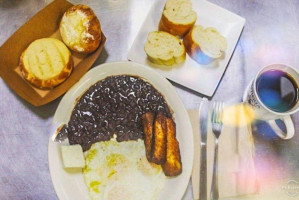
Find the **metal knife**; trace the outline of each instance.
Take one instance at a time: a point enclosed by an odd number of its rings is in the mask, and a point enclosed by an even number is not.
[[[199,108],[199,118],[200,128],[201,144],[200,169],[200,200],[207,200],[207,145],[207,129],[208,125],[209,107],[209,103],[208,99],[204,98],[203,99]]]

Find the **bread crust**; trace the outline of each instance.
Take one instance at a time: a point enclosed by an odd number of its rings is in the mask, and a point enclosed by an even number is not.
[[[166,4],[165,4],[159,24],[159,30],[168,32],[176,36],[182,37],[192,28],[195,23],[197,19],[197,14],[192,9],[192,4],[190,0],[167,0]],[[184,3],[186,7],[181,7],[183,6]],[[183,18],[187,16],[190,18]]]
[[[196,21],[196,20],[193,22],[189,24],[177,24],[170,21],[163,13],[159,24],[159,30],[168,32],[173,35],[177,36],[182,37],[193,27]]]
[[[65,66],[61,72],[57,75],[56,76],[49,79],[41,79],[37,77],[33,74],[27,70],[24,64],[24,56],[28,47],[22,52],[20,59],[19,65],[21,73],[24,79],[26,80],[33,85],[39,88],[44,89],[49,89],[54,87],[61,83],[69,77],[72,71],[73,67],[73,61],[70,53],[67,64]]]
[[[78,11],[81,11],[87,18],[87,26],[83,29],[86,29],[83,31],[87,33],[86,34],[93,36],[91,37],[84,37],[82,33],[79,40],[79,43],[75,45],[68,44],[64,39],[63,40],[69,48],[73,50],[74,51],[81,53],[90,53],[94,51],[99,47],[101,40],[101,27],[99,19],[97,17],[91,8],[85,5],[79,4],[70,8],[65,12],[63,17],[60,23],[60,30],[62,37],[63,38],[65,37],[61,30],[66,16],[67,18],[69,15]],[[80,47],[81,48],[77,48],[77,45]]]
[[[192,30],[194,29],[191,29],[185,36],[183,39],[183,42],[186,49],[186,52],[190,55],[192,55],[197,52],[201,50],[200,49],[199,45],[196,44],[192,39]]]

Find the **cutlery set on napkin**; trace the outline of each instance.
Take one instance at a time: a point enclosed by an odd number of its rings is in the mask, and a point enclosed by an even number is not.
[[[209,101],[204,98],[201,103],[199,110],[189,110],[189,115],[193,129],[194,137],[194,162],[192,174],[193,198],[196,200],[205,200],[209,199],[213,200],[226,198],[233,199],[238,197],[256,193],[258,190],[258,186],[256,178],[256,173],[254,165],[254,148],[250,124],[236,123],[237,124],[227,123],[227,120],[223,120],[224,112],[226,112],[222,103],[216,102],[213,104],[213,108],[210,112],[209,105]],[[235,116],[229,116],[232,120]],[[229,115],[234,115],[230,113]]]

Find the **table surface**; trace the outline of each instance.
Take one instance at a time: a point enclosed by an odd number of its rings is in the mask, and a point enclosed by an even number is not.
[[[49,131],[54,113],[61,99],[60,98],[46,105],[36,108],[17,96],[0,77],[0,200],[35,199],[57,199],[51,180],[48,167],[47,150]],[[260,68],[272,63],[287,63],[299,69],[299,40],[298,36],[299,28],[299,0],[273,0],[269,1],[251,0],[209,0],[212,2],[241,16],[246,18],[246,23],[240,39],[228,67],[218,88],[212,100],[219,100],[227,102],[240,102],[245,88]],[[107,39],[104,50],[93,66],[106,62],[126,60],[128,52],[153,2],[152,0],[109,0],[103,1],[81,0],[71,0],[73,4],[81,3],[91,6],[99,18]],[[256,167],[264,167],[262,177],[270,181],[281,178],[286,181],[291,180],[299,181],[299,133],[290,141],[283,141],[269,135],[268,131],[255,131],[256,159],[264,164]],[[16,30],[36,13],[52,1],[50,0],[0,0],[0,46],[4,43]],[[178,93],[182,99],[187,109],[193,109],[198,107],[202,97],[195,93],[178,85],[174,85]],[[296,132],[299,132],[299,113],[292,115]],[[190,183],[183,199],[192,199],[192,189]],[[267,130],[267,124],[259,124],[254,126],[254,130]],[[278,190],[282,190],[282,184]]]

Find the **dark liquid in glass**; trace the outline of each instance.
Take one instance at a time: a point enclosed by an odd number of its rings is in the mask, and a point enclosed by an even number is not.
[[[256,85],[257,93],[260,99],[263,103],[266,106],[270,109],[277,112],[284,112],[288,111],[294,107],[298,101],[298,86],[293,78],[288,74],[282,71],[278,70],[270,70],[261,74],[257,81]]]

